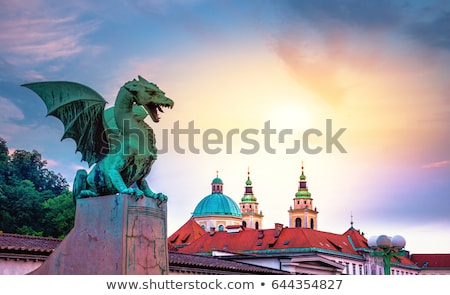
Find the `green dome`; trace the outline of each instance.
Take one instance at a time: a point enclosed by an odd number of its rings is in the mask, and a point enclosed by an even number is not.
[[[305,190],[300,190],[296,192],[295,197],[298,198],[309,198],[311,197],[311,193]]]
[[[244,194],[244,195],[241,199],[242,202],[255,202],[257,201],[256,197],[252,194]]]
[[[194,211],[192,216],[194,217],[212,215],[220,215],[231,216],[242,217],[242,215],[239,206],[229,197],[223,194],[219,193],[214,193],[207,196],[200,201],[196,207]]]
[[[223,184],[223,181],[218,177],[217,177],[213,179],[212,184]]]
[[[305,177],[303,170],[300,177],[301,182],[302,181],[305,181],[306,179],[306,175]]]

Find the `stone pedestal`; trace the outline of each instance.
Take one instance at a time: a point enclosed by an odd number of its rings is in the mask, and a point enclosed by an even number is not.
[[[77,200],[75,222],[74,227],[41,267],[29,274],[98,275],[152,275],[169,274],[167,238],[167,207],[165,202],[161,204],[157,199],[143,198],[136,201],[133,196],[125,195],[112,195],[93,198],[81,199]]]

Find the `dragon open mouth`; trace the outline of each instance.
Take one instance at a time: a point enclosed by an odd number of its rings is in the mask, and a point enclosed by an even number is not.
[[[164,113],[163,108],[170,108],[170,110],[173,106],[173,103],[164,103],[160,104],[154,103],[150,103],[146,105],[145,104],[145,108],[151,117],[154,122],[159,122],[160,118],[159,113]]]

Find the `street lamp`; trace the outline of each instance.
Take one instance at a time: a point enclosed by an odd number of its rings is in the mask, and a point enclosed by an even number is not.
[[[369,255],[374,256],[383,257],[384,267],[384,275],[391,275],[391,258],[396,257],[405,256],[407,252],[403,250],[406,244],[405,240],[402,236],[398,235],[391,238],[386,235],[381,235],[379,236],[373,236],[369,238],[368,243],[369,247],[373,250]]]

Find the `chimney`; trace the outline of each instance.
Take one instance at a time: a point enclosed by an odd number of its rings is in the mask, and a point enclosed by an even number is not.
[[[238,233],[240,232],[242,228],[241,225],[229,225],[225,228],[227,229],[227,233]]]
[[[264,231],[263,230],[259,230],[258,233],[258,239],[263,239],[264,235]]]
[[[283,224],[279,223],[275,223],[275,228],[274,237],[277,238],[278,238],[283,228]]]

